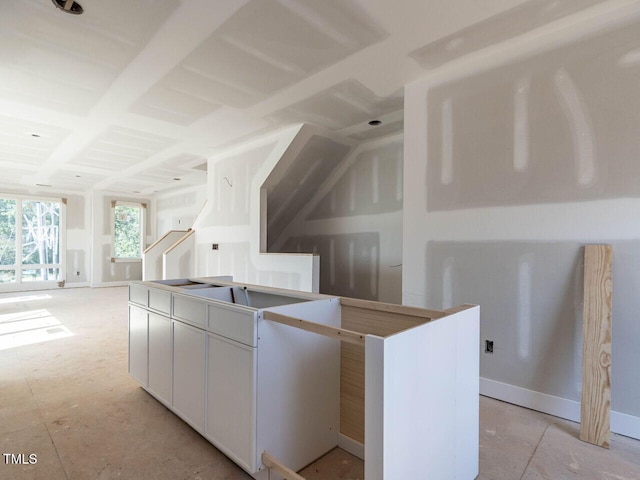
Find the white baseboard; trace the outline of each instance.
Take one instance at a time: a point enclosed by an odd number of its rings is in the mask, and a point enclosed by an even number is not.
[[[580,402],[538,392],[480,377],[480,394],[486,396],[528,408],[576,422],[580,422]],[[633,416],[611,410],[611,431],[631,438],[640,439],[640,417]]]
[[[364,444],[361,443],[343,434],[339,433],[338,438],[338,446],[349,453],[363,460],[364,460]]]
[[[130,281],[113,281],[111,282],[102,282],[92,283],[91,286],[93,288],[106,287],[127,286],[130,284]]]
[[[75,288],[81,288],[88,287],[90,286],[89,282],[75,282],[71,283],[66,281],[64,289]]]

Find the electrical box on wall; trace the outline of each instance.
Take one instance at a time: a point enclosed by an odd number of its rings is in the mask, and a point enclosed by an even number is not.
[[[219,248],[219,244],[215,243],[213,243],[212,246],[212,250],[218,250]]]

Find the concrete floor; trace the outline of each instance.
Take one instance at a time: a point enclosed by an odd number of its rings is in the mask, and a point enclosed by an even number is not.
[[[37,463],[24,465],[6,464],[0,456],[0,479],[105,479],[238,480],[251,478],[177,417],[139,387],[127,374],[127,291],[124,287],[95,289],[78,289],[0,295],[0,453],[23,454],[27,463],[31,454],[37,455]],[[577,424],[487,398],[480,397],[480,480],[587,479],[610,480],[640,480],[640,442],[613,434],[611,451],[579,442]],[[340,449],[336,449],[301,472],[308,480],[363,479],[363,463]],[[33,338],[41,343],[5,348],[10,342],[25,343]],[[9,333],[17,326],[30,332],[22,334]],[[65,327],[73,334],[59,339]],[[39,335],[55,339],[43,342]]]

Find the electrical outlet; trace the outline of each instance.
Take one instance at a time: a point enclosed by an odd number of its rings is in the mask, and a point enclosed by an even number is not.
[[[494,341],[492,340],[485,340],[485,353],[487,353],[492,354],[494,351]]]
[[[212,246],[212,250],[218,250],[219,248],[219,244],[215,243],[213,243]]]
[[[77,271],[75,272],[76,276],[80,276],[80,271]]]

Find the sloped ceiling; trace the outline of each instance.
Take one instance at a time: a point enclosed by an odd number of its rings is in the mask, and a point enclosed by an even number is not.
[[[540,1],[536,0],[396,0],[98,0],[79,0],[85,13],[77,16],[63,13],[48,0],[0,1],[0,167],[3,173],[0,187],[48,185],[54,188],[76,191],[95,189],[148,194],[182,185],[206,182],[202,166],[206,158],[235,143],[293,123],[306,122],[321,126],[353,140],[366,140],[402,130],[402,87],[427,71],[482,46],[503,40],[602,2],[595,0]],[[383,118],[382,127],[370,127],[368,120]]]

